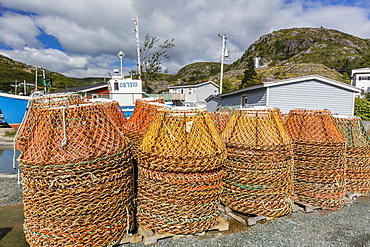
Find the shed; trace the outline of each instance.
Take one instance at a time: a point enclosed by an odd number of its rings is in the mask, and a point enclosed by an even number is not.
[[[237,109],[248,107],[261,106],[279,107],[282,113],[288,113],[290,110],[298,108],[305,109],[325,109],[329,110],[333,113],[352,115],[354,114],[354,104],[355,94],[361,92],[361,89],[351,85],[318,75],[304,76],[281,80],[266,82],[215,96],[211,96],[206,99],[206,106],[208,111],[216,111],[218,107],[225,106],[231,106]]]

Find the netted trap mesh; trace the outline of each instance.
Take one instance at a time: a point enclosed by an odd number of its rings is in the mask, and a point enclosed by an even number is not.
[[[41,108],[37,110],[38,121],[32,130],[32,137],[19,158],[20,167],[24,184],[23,189],[24,213],[25,217],[24,230],[27,240],[31,246],[102,246],[119,242],[134,226],[133,211],[132,161],[127,139],[123,135],[116,127],[106,113],[105,105],[98,103],[87,104]]]
[[[134,145],[138,145],[145,132],[149,126],[155,114],[157,109],[165,108],[164,100],[160,97],[161,98],[149,98],[137,99],[135,105],[134,111],[132,115],[123,125],[122,132],[132,141]]]
[[[222,177],[224,173],[219,169],[211,171],[188,173],[180,173],[156,171],[144,168],[139,166],[138,182],[137,215],[138,223],[157,232],[180,234],[186,234],[200,232],[207,230],[214,226],[217,222],[219,199],[221,195],[223,187]]]
[[[346,142],[346,158],[347,166],[346,181],[346,185],[347,191],[360,193],[361,194],[367,194],[370,190],[370,138],[365,129],[363,125],[362,121],[360,117],[341,115],[333,115],[336,122],[338,126],[340,131],[344,137]]]
[[[276,217],[290,213],[293,209],[292,195],[293,189],[292,171],[293,167],[292,151],[291,140],[284,128],[281,116],[280,110],[276,108],[266,108],[251,108],[240,110],[235,110],[224,130],[222,134],[222,139],[226,143],[227,153],[227,158],[224,164],[225,173],[225,187],[222,196],[222,202],[231,208],[246,214],[261,215],[272,217]]]
[[[220,167],[226,156],[224,145],[207,112],[203,110],[194,110],[158,109],[138,149],[137,156],[139,173],[138,178],[137,216],[139,224],[159,232],[165,232],[179,234],[184,234],[200,232],[209,229],[217,223],[219,197],[222,191],[222,181],[223,173]]]
[[[345,200],[345,176],[346,172],[345,151],[345,142],[343,137],[330,112],[326,110],[311,110],[298,109],[291,110],[285,120],[285,126],[293,141],[294,161],[294,189],[297,202],[317,206],[328,209],[338,209],[344,206]]]
[[[207,112],[203,110],[163,109],[158,109],[138,148],[137,158],[141,166],[153,170],[177,172],[188,172],[207,171],[219,168],[222,162],[226,157],[224,145]]]
[[[118,127],[122,132],[123,127],[127,120],[127,119],[122,110],[118,102],[114,101],[112,102],[104,102],[103,105],[106,110],[106,112],[108,116],[112,121],[116,127]]]
[[[218,132],[221,133],[224,129],[226,125],[230,118],[230,114],[228,111],[225,111],[221,112],[209,112],[209,114]]]
[[[38,123],[39,114],[36,112],[40,109],[55,107],[66,105],[74,105],[81,104],[86,101],[78,95],[74,94],[64,94],[62,95],[48,96],[44,96],[32,99],[29,102],[29,108],[26,116],[23,122],[17,132],[16,138],[16,144],[17,148],[23,151],[26,147],[26,145],[32,137],[33,130]]]

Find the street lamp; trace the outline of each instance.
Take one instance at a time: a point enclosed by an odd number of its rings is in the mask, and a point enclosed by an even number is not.
[[[118,57],[120,57],[120,65],[121,69],[120,67],[121,71],[120,70],[121,75],[122,79],[123,79],[122,66],[122,60],[125,55],[121,50],[118,54]]]

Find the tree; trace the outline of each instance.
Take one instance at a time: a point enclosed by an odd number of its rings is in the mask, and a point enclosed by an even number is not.
[[[158,72],[159,73],[167,73],[167,71],[162,65],[162,61],[170,59],[170,55],[167,55],[168,50],[169,50],[175,46],[173,43],[174,39],[170,40],[166,40],[161,44],[157,46],[159,40],[157,37],[151,36],[147,34],[144,40],[142,49],[140,49],[141,59],[141,69],[143,73],[142,77],[144,84],[145,92],[150,81],[154,80]]]
[[[250,57],[247,59],[247,63],[246,68],[244,71],[244,73],[241,84],[240,84],[239,88],[243,88],[247,87],[260,83],[260,80],[255,70],[254,61],[252,57]]]

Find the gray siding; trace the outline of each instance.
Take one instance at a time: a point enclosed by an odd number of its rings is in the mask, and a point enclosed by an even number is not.
[[[212,98],[212,99],[208,101],[206,106],[207,110],[212,112],[216,111],[217,107],[222,106],[231,106],[235,108],[233,109],[239,109],[241,108],[242,100],[242,96],[247,95],[247,106],[245,107],[261,106],[265,106],[266,104],[266,88],[260,88],[262,89],[258,89],[245,92],[233,95],[226,96],[221,99],[217,98]]]
[[[235,108],[233,109],[240,109],[241,99],[241,94],[236,94],[238,95],[234,95],[222,98],[223,99],[216,98],[212,98],[206,102],[206,107],[207,111],[213,112],[216,111],[217,107],[226,106],[231,106]]]
[[[217,95],[219,89],[212,84],[206,84],[206,85],[195,88],[195,102],[203,101],[204,102],[206,98],[210,96],[211,95]]]
[[[207,111],[211,112],[215,112],[217,108],[219,103],[219,99],[213,98],[212,98],[206,102],[206,107]]]
[[[266,88],[263,88],[259,89],[253,90],[246,92],[247,98],[247,107],[261,106],[265,106],[266,104]]]
[[[283,113],[288,113],[290,110],[298,108],[307,109],[328,109],[333,113],[353,115],[353,100],[354,92],[315,80],[309,80],[307,81],[278,85],[269,88],[268,97],[268,105],[274,107],[280,108]]]

